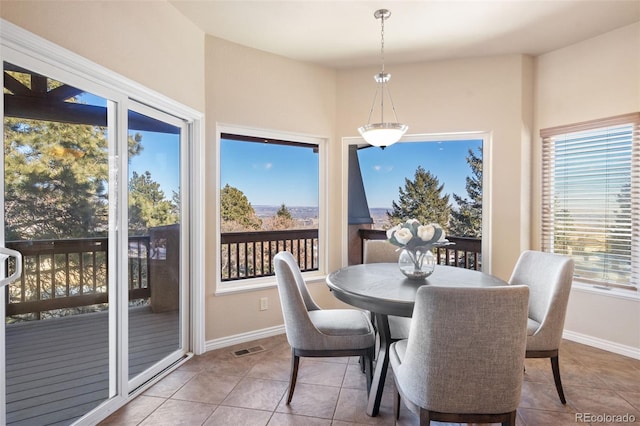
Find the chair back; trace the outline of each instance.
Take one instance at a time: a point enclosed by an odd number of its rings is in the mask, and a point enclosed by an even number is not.
[[[400,253],[397,247],[385,240],[364,240],[363,253],[363,264],[374,263],[397,263]]]
[[[413,403],[428,410],[446,413],[504,413],[516,410],[520,402],[526,342],[527,307],[529,291],[526,286],[506,286],[477,288],[422,286],[417,292],[413,317],[405,354],[396,376],[405,397]]]
[[[530,288],[529,311],[529,318],[541,324],[535,334],[537,342],[536,347],[527,349],[546,350],[558,349],[561,341],[569,296],[571,288],[574,268],[574,260],[568,257],[539,251],[524,251],[519,258],[509,281],[512,285],[526,285]]]
[[[308,310],[315,310],[320,309],[313,300],[307,289],[298,265],[295,259],[291,253],[284,251],[278,253],[274,258],[274,266],[277,285],[281,303],[285,327],[287,338],[291,346],[295,348],[304,348],[309,340],[318,335],[318,330],[313,324],[309,316]]]

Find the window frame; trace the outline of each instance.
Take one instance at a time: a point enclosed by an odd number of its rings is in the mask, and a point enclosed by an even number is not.
[[[323,281],[326,275],[328,254],[327,247],[328,228],[327,223],[328,214],[327,210],[328,206],[327,183],[327,146],[328,138],[314,135],[228,124],[217,123],[216,128],[216,135],[215,162],[216,166],[215,181],[216,224],[215,229],[216,252],[215,278],[216,286],[215,295],[228,294],[272,288],[276,286],[275,276],[268,276],[227,281],[222,281],[222,275],[221,260],[222,256],[221,243],[221,217],[220,212],[221,178],[220,173],[222,160],[220,151],[221,140],[225,134],[238,135],[246,138],[248,142],[263,139],[279,141],[295,141],[290,144],[295,145],[297,141],[302,145],[313,145],[317,146],[318,162],[318,270],[301,273],[308,282]]]
[[[482,271],[491,274],[492,268],[492,241],[491,224],[493,199],[491,185],[493,172],[492,168],[493,160],[493,139],[491,131],[462,131],[446,133],[421,133],[406,135],[397,142],[400,143],[431,142],[466,140],[473,139],[482,140],[483,170],[483,183],[482,236]],[[342,158],[341,169],[342,177],[341,181],[342,197],[341,225],[342,235],[346,237],[341,239],[342,248],[342,266],[348,265],[349,241],[348,199],[349,145],[363,146],[368,143],[361,137],[343,137],[341,141],[341,154]]]
[[[540,130],[541,144],[541,221],[540,234],[542,251],[554,253],[553,247],[555,218],[554,211],[554,171],[556,166],[555,141],[566,136],[586,132],[593,132],[604,131],[609,128],[624,126],[631,126],[631,148],[628,159],[630,163],[631,174],[628,182],[630,186],[630,227],[629,232],[631,236],[629,257],[631,261],[628,284],[603,280],[596,280],[587,278],[575,277],[573,282],[604,290],[621,290],[627,293],[633,292],[637,295],[640,284],[640,259],[640,235],[640,172],[640,112],[553,127]]]

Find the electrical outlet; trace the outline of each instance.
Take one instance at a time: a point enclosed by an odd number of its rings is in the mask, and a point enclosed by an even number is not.
[[[268,299],[267,297],[264,297],[260,298],[260,310],[263,311],[267,310],[268,308]]]

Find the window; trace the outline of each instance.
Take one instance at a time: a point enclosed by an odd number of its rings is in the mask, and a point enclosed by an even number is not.
[[[467,237],[480,239],[482,234],[482,155],[483,139],[478,139],[440,140],[397,143],[383,150],[370,146],[357,149],[358,160],[370,215],[373,220],[372,229],[387,229],[392,226],[388,214],[399,215],[406,214],[400,218],[414,217],[424,222],[436,222],[445,227],[448,236]],[[406,187],[408,181],[414,182],[419,177],[429,176],[428,182],[410,191]]]
[[[320,220],[320,161],[321,151],[320,140],[296,135],[286,135],[240,129],[226,129],[220,133],[220,251],[220,272],[221,288],[229,289],[256,285],[261,286],[260,279],[274,275],[272,259],[277,252],[287,250],[293,254],[303,272],[320,270],[319,246],[321,225]]]
[[[542,144],[542,250],[570,256],[576,261],[575,276],[576,280],[607,287],[621,287],[637,291],[640,265],[640,213],[640,112],[605,119],[541,130]]]

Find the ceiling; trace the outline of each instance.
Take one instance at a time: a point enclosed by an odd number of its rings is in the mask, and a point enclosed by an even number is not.
[[[430,61],[458,58],[510,54],[539,55],[598,35],[640,20],[640,0],[602,0],[598,1],[576,0],[561,1],[551,0],[445,0],[329,1],[295,0],[280,1],[262,0],[169,0],[172,5],[207,34],[243,45],[294,59],[334,68],[344,68],[380,64],[380,21],[373,17],[374,10],[388,8],[393,13],[385,23],[385,60],[386,64]]]

